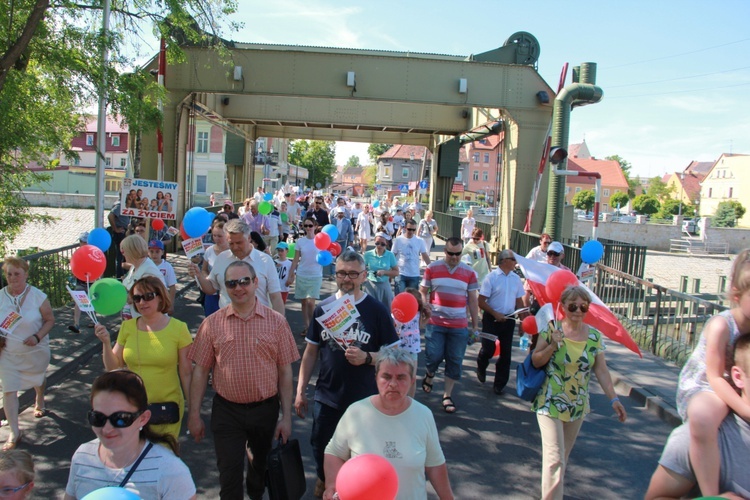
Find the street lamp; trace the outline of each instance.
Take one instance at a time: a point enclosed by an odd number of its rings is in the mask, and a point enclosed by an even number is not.
[[[685,175],[683,171],[680,174],[680,195],[678,209],[678,217],[682,217],[682,201],[684,192],[684,188],[683,183]]]

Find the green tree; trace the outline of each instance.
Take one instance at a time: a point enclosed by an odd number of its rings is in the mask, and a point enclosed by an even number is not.
[[[746,210],[737,200],[726,201],[720,202],[713,217],[712,225],[715,227],[735,227],[738,220],[744,216]]]
[[[71,159],[77,155],[70,148],[71,139],[84,129],[81,110],[94,105],[103,75],[107,75],[108,114],[118,113],[128,124],[130,132],[136,138],[141,130],[158,126],[162,117],[155,107],[158,96],[154,76],[138,71],[120,76],[119,69],[137,66],[132,58],[144,54],[140,45],[147,33],[158,33],[167,43],[168,60],[172,63],[180,61],[180,45],[196,44],[226,52],[225,43],[216,32],[208,33],[202,29],[213,30],[219,18],[225,19],[236,10],[236,0],[194,0],[189,2],[125,0],[113,3],[110,20],[111,32],[106,39],[100,31],[103,2],[51,2],[47,0],[15,0],[0,4],[0,39],[4,40],[0,53],[0,197],[0,246],[5,247],[17,234],[20,225],[39,218],[29,212],[26,200],[17,194],[22,188],[44,179],[43,175],[27,170],[26,165],[34,162],[45,167],[54,167],[62,156]],[[111,54],[108,66],[102,65],[101,52],[106,46]],[[236,23],[225,24],[232,30],[237,27]]]
[[[681,213],[685,217],[689,218],[695,216],[695,210],[693,206],[689,204],[682,203],[678,200],[670,198],[663,202],[657,216],[658,218],[667,219]],[[679,208],[681,204],[683,208]]]
[[[358,156],[354,155],[350,156],[346,163],[344,171],[345,170],[349,168],[355,168],[360,166],[360,160]]]
[[[368,154],[372,163],[377,163],[378,156],[380,156],[390,149],[394,144],[377,143],[373,143],[368,146]]]
[[[575,194],[572,199],[572,203],[575,208],[588,211],[592,210],[594,206],[595,200],[595,195],[594,190],[584,190]]]
[[[615,208],[624,208],[628,203],[630,199],[628,193],[618,191],[610,196],[609,203],[610,207]]]
[[[291,163],[306,168],[310,174],[307,183],[314,188],[319,183],[323,186],[328,185],[331,181],[336,170],[335,157],[335,142],[314,140],[310,141],[304,140],[296,140],[291,142],[288,160]]]
[[[369,188],[374,190],[374,187],[377,182],[377,165],[369,165],[363,169],[362,178],[363,184]]]
[[[636,196],[635,190],[639,184],[636,179],[632,179],[630,175],[631,173],[632,164],[623,158],[618,155],[611,155],[604,158],[607,160],[617,161],[619,164],[626,180],[628,184],[628,194],[630,200]]]
[[[647,215],[651,215],[657,213],[659,210],[661,205],[659,201],[655,197],[645,194],[637,196],[633,199],[633,207],[636,212],[640,214]]]
[[[669,186],[658,177],[654,177],[649,180],[648,189],[647,187],[645,194],[646,194],[660,201],[660,202],[665,200],[670,197],[674,190],[674,186]]]

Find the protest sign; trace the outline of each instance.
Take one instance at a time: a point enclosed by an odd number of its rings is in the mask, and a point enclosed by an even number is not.
[[[132,216],[144,218],[171,220],[176,220],[176,205],[179,187],[179,183],[142,179],[124,178],[122,186],[120,213],[125,216]]]

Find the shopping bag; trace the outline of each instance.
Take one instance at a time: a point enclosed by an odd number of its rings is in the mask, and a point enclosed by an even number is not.
[[[267,462],[266,480],[271,500],[298,500],[304,495],[306,488],[306,482],[299,443],[297,439],[289,439],[285,445],[279,440],[278,445],[269,452]]]

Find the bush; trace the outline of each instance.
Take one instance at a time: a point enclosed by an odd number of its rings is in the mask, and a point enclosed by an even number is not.
[[[28,283],[38,288],[46,294],[53,308],[60,307],[64,305],[70,301],[70,296],[65,287],[71,274],[69,270],[70,259],[61,253],[52,253],[29,261],[30,267],[28,279]],[[18,251],[18,257],[22,257],[39,253],[45,251],[36,247]]]
[[[647,215],[652,215],[658,212],[661,206],[658,200],[652,196],[643,194],[634,198],[633,203],[633,207],[636,212],[640,214]]]
[[[745,214],[745,209],[739,202],[732,200],[728,201],[724,201],[719,203],[713,218],[712,225],[715,227],[735,227],[738,220]]]

